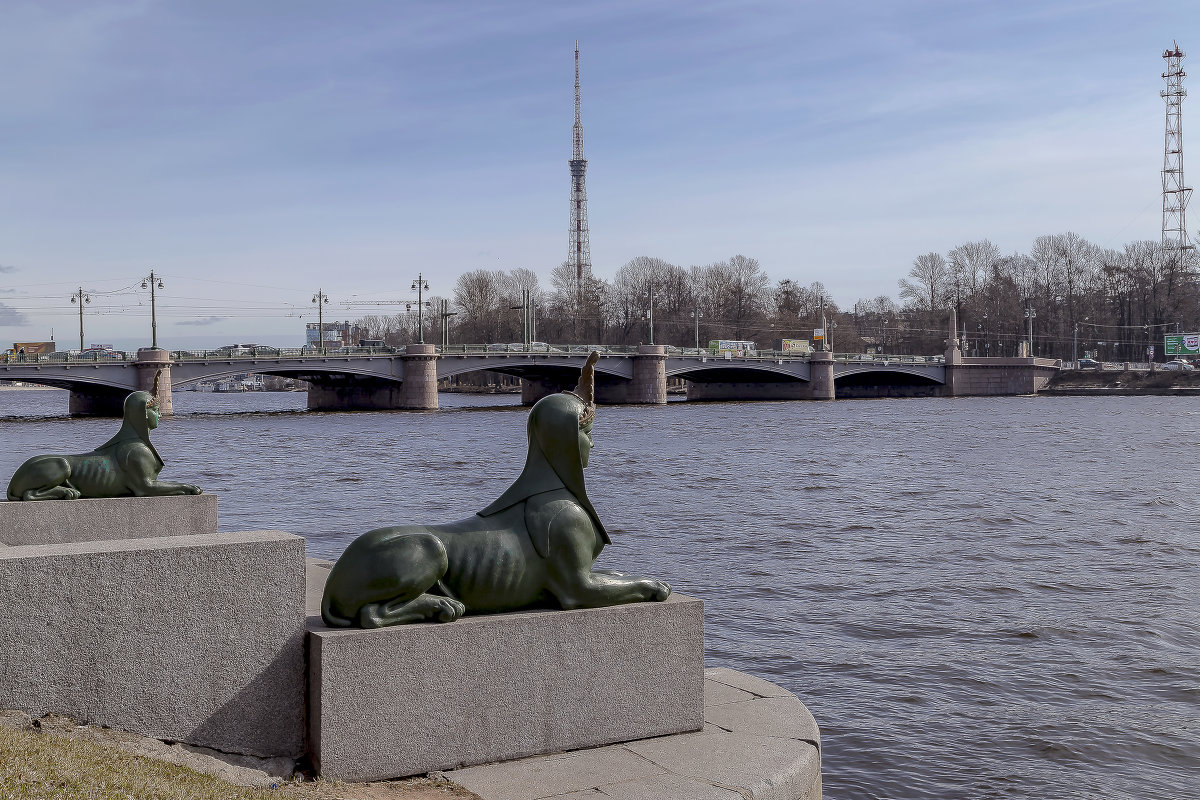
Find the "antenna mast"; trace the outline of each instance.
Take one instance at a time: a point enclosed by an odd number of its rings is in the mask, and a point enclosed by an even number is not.
[[[583,129],[581,121],[581,98],[579,68],[579,49],[577,40],[575,50],[575,110],[572,157],[569,163],[571,177],[570,218],[570,242],[568,263],[576,269],[575,334],[579,333],[579,318],[583,300],[583,280],[585,269],[590,270],[591,264],[585,181],[587,162],[584,156]]]
[[[1161,243],[1165,254],[1173,250],[1181,267],[1184,251],[1195,249],[1189,242],[1186,227],[1186,208],[1192,190],[1185,185],[1183,162],[1182,103],[1187,93],[1183,86],[1183,79],[1186,74],[1182,68],[1182,60],[1185,54],[1173,40],[1172,48],[1164,51],[1162,56],[1166,61],[1166,71],[1162,75],[1166,82],[1166,88],[1159,92],[1165,102],[1164,160],[1162,174],[1162,224]]]

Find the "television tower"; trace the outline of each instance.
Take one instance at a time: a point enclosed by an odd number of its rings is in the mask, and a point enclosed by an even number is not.
[[[1182,68],[1182,60],[1185,54],[1174,41],[1172,48],[1164,51],[1162,56],[1166,61],[1167,70],[1162,75],[1166,82],[1166,89],[1159,91],[1165,102],[1165,123],[1164,156],[1162,175],[1162,226],[1161,241],[1164,252],[1175,251],[1181,266],[1184,251],[1195,249],[1188,241],[1185,214],[1191,191],[1185,184],[1183,163],[1182,102],[1187,93],[1183,86],[1183,79],[1186,74]]]
[[[570,242],[568,263],[576,269],[576,302],[575,325],[577,335],[580,310],[583,299],[582,284],[585,268],[591,270],[590,250],[585,181],[587,162],[584,156],[583,129],[581,121],[581,99],[579,69],[579,49],[577,40],[575,50],[575,110],[572,157],[569,163],[571,177],[570,216]]]

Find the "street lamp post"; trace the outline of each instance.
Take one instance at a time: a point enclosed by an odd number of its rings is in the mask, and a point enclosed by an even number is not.
[[[1033,320],[1036,316],[1036,312],[1032,305],[1027,305],[1024,312],[1028,323],[1028,339],[1029,351],[1028,356],[1033,359],[1034,356],[1033,329]]]
[[[84,349],[84,333],[83,310],[85,304],[90,304],[91,299],[89,294],[88,296],[80,286],[76,294],[72,295],[71,300],[73,304],[78,303],[79,309],[79,326],[80,348],[81,354]]]
[[[423,315],[424,302],[423,301],[423,292],[429,290],[429,285],[419,272],[418,278],[413,281],[410,291],[417,291],[418,295],[418,344],[424,344]]]
[[[694,327],[695,347],[698,351],[700,349],[699,344],[700,339],[699,334],[699,321],[702,316],[702,312],[696,306],[691,313],[694,320]]]
[[[649,333],[649,340],[648,344],[653,345],[654,343],[654,303],[655,299],[654,286],[655,285],[651,284],[648,291],[649,305],[648,321]]]
[[[1076,368],[1078,368],[1078,343],[1079,321],[1076,321],[1074,327],[1073,356],[1073,362]],[[1091,318],[1086,316],[1083,321],[1085,323]]]
[[[323,324],[323,305],[329,303],[329,298],[320,288],[311,301],[317,305],[318,313],[318,335],[319,351],[323,356],[325,353],[325,344]]]
[[[449,312],[448,307],[449,301],[443,298],[440,303],[440,313],[441,341],[442,351],[445,352],[448,348],[448,318],[457,315],[457,312]]]
[[[149,288],[151,295],[152,319],[152,349],[157,349],[156,322],[156,313],[155,292],[156,288],[164,288],[161,278],[156,277],[154,271],[151,271],[148,277],[143,279],[141,285],[143,289]]]

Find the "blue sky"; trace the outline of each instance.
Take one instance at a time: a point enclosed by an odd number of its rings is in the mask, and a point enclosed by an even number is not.
[[[1107,247],[1159,235],[1163,121],[1161,52],[1176,37],[1185,51],[1200,47],[1200,11],[1179,2],[491,2],[7,2],[0,6],[0,313],[0,341],[77,338],[70,293],[80,285],[93,292],[87,339],[134,347],[149,335],[144,294],[120,294],[153,268],[165,277],[158,336],[167,347],[253,340],[297,346],[317,288],[331,294],[330,317],[349,318],[374,310],[345,300],[408,299],[411,280],[421,271],[437,294],[450,295],[457,274],[478,267],[530,267],[543,276],[566,257],[574,42],[580,39],[593,263],[603,277],[639,254],[699,265],[741,253],[757,258],[772,277],[824,281],[840,304],[895,291],[915,255],[987,236],[1006,252],[1027,249],[1035,236],[1072,230]],[[1200,152],[1200,106],[1184,102],[1185,140]]]

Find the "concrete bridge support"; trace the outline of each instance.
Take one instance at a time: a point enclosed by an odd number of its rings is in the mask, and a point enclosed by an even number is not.
[[[436,354],[434,345],[408,345],[405,355],[399,356],[403,366],[403,381],[346,374],[309,377],[308,410],[385,410],[406,409],[421,410],[438,408],[436,365]]]
[[[388,410],[402,408],[402,384],[397,382],[346,376],[325,376],[319,382],[310,380],[307,396],[307,409],[312,410]]]
[[[809,384],[801,381],[773,382],[713,382],[687,381],[687,401],[770,400],[804,400],[811,399],[811,388]]]
[[[137,355],[138,389],[142,391],[153,392],[157,375],[159,380],[159,413],[160,417],[173,415],[173,407],[170,351],[163,349],[140,348]]]
[[[552,379],[521,378],[521,401],[523,405],[532,405],[544,397],[565,390],[573,389],[576,383],[575,381],[570,382],[570,386]]]
[[[119,389],[99,385],[85,386],[70,389],[69,404],[69,414],[73,416],[88,416],[119,417],[123,416],[123,403],[131,390]]]
[[[633,380],[616,383],[601,383],[598,379],[596,386],[596,401],[601,404],[663,404],[667,402],[666,356],[665,347],[660,345],[639,345],[638,353],[633,360]]]
[[[834,364],[832,352],[819,351],[811,354],[809,359],[810,379],[809,385],[811,392],[810,399],[817,400],[831,400],[836,398],[834,375]]]
[[[437,375],[436,365],[437,361],[436,346],[423,344],[407,345],[405,355],[401,356],[404,380],[401,389],[400,409],[430,410],[438,408]]]

